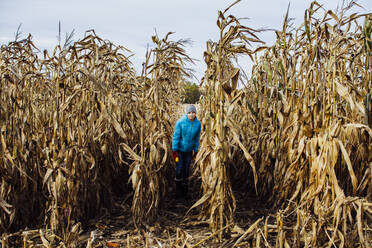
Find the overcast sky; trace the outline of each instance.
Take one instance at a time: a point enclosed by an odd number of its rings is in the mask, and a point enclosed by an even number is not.
[[[188,38],[193,41],[192,46],[188,46],[186,50],[191,57],[200,60],[192,68],[196,70],[196,75],[199,80],[203,76],[205,67],[202,56],[206,46],[206,41],[210,40],[217,41],[219,33],[216,23],[218,10],[223,10],[235,1],[233,0],[122,0],[13,0],[0,0],[0,45],[15,39],[13,38],[20,23],[23,37],[32,34],[35,45],[41,50],[54,48],[57,44],[58,24],[61,20],[62,35],[75,29],[74,40],[82,39],[86,30],[94,29],[98,36],[130,49],[134,54],[131,60],[139,74],[148,44],[152,45],[151,37],[156,31],[161,39],[170,31],[176,32],[169,37],[173,40]],[[308,8],[312,0],[298,0],[294,1],[282,0],[242,0],[228,12],[239,18],[245,17],[250,18],[242,23],[252,28],[262,28],[281,29],[283,19],[289,3],[291,4],[289,13],[290,17],[294,18],[297,25],[303,22],[304,11]],[[365,8],[355,8],[350,12],[367,13],[372,13],[372,0],[359,0],[357,2]],[[327,9],[335,10],[340,0],[318,0]],[[259,37],[269,45],[273,44],[275,36],[273,32],[267,32]]]

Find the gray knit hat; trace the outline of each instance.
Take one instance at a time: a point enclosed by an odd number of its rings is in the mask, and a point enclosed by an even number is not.
[[[197,113],[196,109],[194,105],[189,105],[186,109],[186,114],[190,112],[194,112],[196,114]]]

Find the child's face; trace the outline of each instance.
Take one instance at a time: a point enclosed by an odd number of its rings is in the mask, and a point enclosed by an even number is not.
[[[188,112],[187,116],[190,121],[193,121],[195,119],[196,115],[196,113],[194,112]]]

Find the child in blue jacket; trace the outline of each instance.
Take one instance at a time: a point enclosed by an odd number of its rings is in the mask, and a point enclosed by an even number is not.
[[[172,153],[176,163],[176,198],[187,198],[189,178],[189,170],[191,161],[196,155],[198,151],[200,134],[201,130],[201,126],[200,122],[196,117],[196,109],[194,105],[189,105],[186,109],[186,114],[177,121],[174,132],[172,140]]]

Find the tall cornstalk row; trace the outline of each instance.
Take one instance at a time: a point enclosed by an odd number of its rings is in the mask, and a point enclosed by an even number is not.
[[[277,31],[277,40],[274,46],[267,49],[254,65],[251,79],[236,103],[241,103],[241,114],[238,129],[245,130],[240,139],[245,141],[247,152],[253,156],[257,169],[258,184],[249,173],[246,177],[251,180],[250,188],[257,187],[258,195],[265,197],[279,209],[274,220],[268,217],[252,224],[251,236],[258,247],[271,239],[275,247],[332,247],[370,247],[372,238],[371,225],[372,136],[370,96],[372,87],[371,82],[370,51],[371,23],[370,16],[365,16],[366,20],[363,28],[357,21],[364,16],[357,14],[346,15],[347,10],[353,5],[347,6],[338,13],[324,10],[324,15],[317,19],[322,9],[317,2],[313,2],[305,12],[303,24],[296,30],[288,22],[287,14],[281,31]],[[255,170],[248,172],[254,174]]]
[[[212,231],[218,233],[217,237],[220,241],[224,234],[228,232],[233,226],[233,220],[236,207],[236,200],[232,191],[231,182],[234,179],[230,177],[231,163],[237,152],[243,150],[245,159],[249,162],[254,173],[255,183],[257,182],[257,175],[255,171],[255,164],[250,154],[246,149],[246,144],[243,144],[241,138],[242,131],[233,117],[239,109],[238,103],[241,97],[241,92],[237,92],[237,86],[240,70],[232,63],[238,54],[247,54],[251,56],[254,52],[247,48],[248,44],[257,42],[262,43],[255,34],[257,31],[241,25],[238,19],[231,15],[227,17],[223,16],[229,8],[223,12],[219,12],[218,17],[217,24],[220,30],[220,38],[218,42],[207,42],[207,49],[204,53],[204,59],[207,65],[207,69],[203,81],[203,85],[205,92],[201,107],[203,123],[205,130],[201,138],[200,150],[197,157],[198,169],[201,175],[203,195],[191,208],[201,206],[201,211],[197,218],[203,221],[207,221]]]
[[[168,191],[168,184],[173,182],[173,163],[169,152],[171,149],[171,140],[176,116],[171,114],[180,103],[180,83],[184,77],[190,76],[186,70],[186,64],[193,62],[191,58],[187,56],[183,47],[187,42],[187,40],[181,40],[176,42],[167,40],[171,33],[168,33],[163,39],[159,39],[158,35],[151,37],[156,47],[147,53],[143,69],[142,76],[137,79],[145,85],[146,91],[142,92],[138,99],[139,108],[138,117],[139,130],[138,142],[132,145],[122,144],[123,150],[129,154],[132,161],[130,168],[130,178],[134,192],[133,196],[132,209],[133,219],[136,226],[152,222],[156,216],[161,200]]]
[[[32,114],[33,111],[32,106],[33,99],[28,97],[34,91],[38,88],[37,82],[42,76],[36,73],[32,73],[40,64],[34,63],[38,60],[34,53],[30,52],[33,48],[31,42],[23,41],[23,43],[12,43],[7,47],[1,49],[0,66],[2,74],[0,95],[1,99],[0,115],[1,123],[1,159],[0,163],[1,177],[0,205],[2,210],[0,220],[0,227],[2,231],[7,229],[13,224],[23,223],[27,224],[31,222],[33,218],[38,218],[41,212],[37,210],[44,204],[43,198],[39,196],[38,190],[41,188],[42,181],[39,177],[38,166],[39,154],[36,154],[36,142],[28,139],[28,137],[32,137],[33,124],[36,124]],[[31,84],[35,84],[34,88],[26,87]],[[21,208],[13,208],[16,203]],[[35,208],[35,212],[28,211],[31,208]],[[32,71],[27,76],[25,72]]]
[[[79,223],[97,215],[99,210],[112,204],[113,191],[125,186],[128,175],[120,180],[113,175],[123,174],[123,170],[119,170],[119,165],[127,160],[119,148],[119,142],[132,143],[136,136],[136,132],[131,124],[131,120],[135,120],[136,101],[132,95],[134,84],[134,72],[128,59],[121,53],[122,49],[115,47],[110,43],[102,40],[93,33],[64,50],[58,46],[50,57],[45,51],[43,59],[38,59],[30,39],[20,42],[14,42],[1,48],[1,95],[2,99],[1,112],[1,138],[2,142],[1,159],[1,199],[2,205],[1,227],[3,231],[13,227],[23,226],[36,222],[45,223],[48,228],[41,232],[45,246],[53,246],[67,244],[74,245],[80,230]],[[120,137],[115,133],[126,133],[125,139]],[[120,106],[126,106],[125,111]]]
[[[82,224],[101,213],[101,209],[113,207],[113,197],[132,194],[127,182],[132,183],[133,190],[132,207],[133,220],[136,225],[153,220],[156,215],[161,199],[168,190],[168,182],[172,182],[174,170],[169,155],[175,115],[171,115],[180,104],[180,81],[189,75],[185,65],[193,60],[185,54],[184,46],[189,40],[168,41],[169,33],[163,40],[154,35],[155,48],[148,52],[141,76],[137,76],[129,60],[124,54],[128,50],[103,40],[91,30],[84,38],[67,48],[56,47],[50,55],[45,51],[40,59],[30,37],[22,41],[10,43],[1,47],[0,67],[1,71],[1,152],[0,177],[1,181],[0,202],[1,211],[0,224],[2,232],[37,224],[43,226],[39,234],[45,247],[76,246]],[[5,248],[9,243],[5,235],[1,242]],[[26,235],[23,242],[32,244]]]

